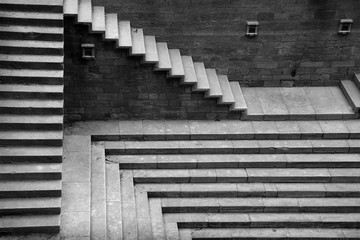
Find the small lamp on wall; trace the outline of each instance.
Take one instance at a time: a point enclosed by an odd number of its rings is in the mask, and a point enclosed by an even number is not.
[[[352,19],[341,19],[339,24],[338,33],[341,34],[345,35],[350,33],[351,29],[351,28],[353,21]]]
[[[257,21],[247,21],[246,36],[252,37],[257,36],[258,32],[258,30],[259,22]]]
[[[85,59],[91,59],[95,58],[95,47],[94,49],[95,45],[94,44],[84,43],[85,44],[81,44],[82,52],[82,58]]]

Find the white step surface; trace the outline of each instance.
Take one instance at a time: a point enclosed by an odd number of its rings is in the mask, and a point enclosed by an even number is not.
[[[105,27],[105,7],[101,6],[94,6],[92,12],[92,32],[101,33],[105,32],[106,28]]]
[[[118,25],[119,37],[118,44],[116,45],[120,48],[131,48],[132,46],[131,28],[130,21],[119,21]]]
[[[64,57],[62,56],[57,56],[37,55],[26,55],[4,54],[0,54],[0,61],[5,61],[24,62],[29,62],[48,63],[63,63],[64,59]]]
[[[145,45],[145,50],[146,52],[144,61],[147,63],[157,63],[159,60],[157,48],[155,36],[146,36],[144,37]]]
[[[1,164],[0,173],[1,174],[17,174],[36,173],[60,173],[61,175],[62,167],[61,163],[18,163],[16,164]]]
[[[34,5],[49,5],[58,6],[62,6],[64,2],[68,4],[70,2],[75,2],[76,0],[39,0],[0,0],[0,3],[5,4],[17,4]]]
[[[215,69],[206,69],[207,76],[209,81],[210,89],[207,93],[206,96],[210,98],[217,98],[222,96],[222,93],[218,78],[217,74]]]
[[[0,69],[0,76],[5,76],[24,77],[47,77],[51,78],[54,77],[62,78],[63,76],[63,70],[42,70],[22,69]]]
[[[172,77],[184,77],[185,74],[183,65],[181,57],[180,50],[178,49],[169,49],[169,54],[172,68],[170,69],[169,76]]]
[[[63,116],[55,115],[20,115],[6,114],[8,115],[3,114],[5,115],[0,115],[0,123],[19,124],[17,123],[30,124],[62,124],[63,122]]]
[[[146,54],[145,47],[145,43],[144,38],[143,29],[139,28],[133,28],[131,29],[132,47],[129,54],[137,56],[141,56]]]
[[[158,42],[157,45],[158,54],[159,58],[159,61],[156,66],[156,70],[168,70],[172,68],[170,58],[168,47],[166,42]]]
[[[238,82],[236,82],[232,81],[231,83],[230,81],[230,86],[234,97],[235,103],[231,106],[231,110],[234,111],[246,111],[247,107],[243,94],[241,90],[241,88]]]
[[[226,75],[219,75],[218,78],[222,92],[222,96],[218,101],[219,104],[231,104],[235,103],[235,100],[233,95],[232,92],[228,79]]]
[[[0,131],[0,139],[3,140],[49,140],[58,139],[62,140],[63,136],[63,132],[61,131],[49,131],[45,130],[41,131],[21,131],[17,130],[19,131]]]
[[[354,82],[350,80],[345,80],[341,81],[341,87],[344,92],[345,90],[344,94],[346,95],[349,102],[355,111],[359,111],[360,109],[360,90]]]
[[[63,100],[36,100],[23,99],[19,100],[4,100],[0,101],[0,107],[15,108],[63,108]]]
[[[33,92],[52,93],[63,93],[63,85],[35,85],[15,84],[0,84],[0,92]]]
[[[4,156],[61,156],[62,154],[62,147],[0,147],[0,157]],[[1,187],[1,183],[0,181],[0,185]],[[60,185],[61,187],[61,182]]]
[[[117,40],[119,39],[118,22],[118,18],[117,14],[113,13],[111,13],[105,15],[105,29],[106,27],[105,35],[105,39],[110,40]]]
[[[193,90],[196,91],[209,91],[210,89],[209,81],[207,75],[205,68],[204,63],[200,62],[195,62],[194,65],[195,70],[197,79],[197,83],[196,86],[194,86]]]
[[[87,24],[91,24],[92,22],[92,4],[91,0],[79,0],[78,15],[78,20],[77,18],[78,23]]]
[[[78,0],[64,0],[63,4],[64,8],[64,14],[67,15],[77,15],[78,13],[78,8],[79,4]]]
[[[34,48],[62,48],[64,47],[64,43],[63,42],[51,41],[45,41],[27,40],[0,40],[0,46],[15,47]]]
[[[191,56],[181,56],[182,61],[185,74],[183,81],[184,84],[195,84],[197,83],[197,79],[195,70],[193,61]]]
[[[40,33],[59,34],[63,34],[63,28],[61,27],[46,27],[28,26],[24,26],[6,25],[2,25],[4,26],[0,26],[0,31],[8,32],[12,32],[31,33]]]
[[[30,12],[25,12],[7,11],[0,11],[0,17],[7,18],[27,19],[37,19],[56,20],[63,20],[63,14],[57,13],[48,13]]]

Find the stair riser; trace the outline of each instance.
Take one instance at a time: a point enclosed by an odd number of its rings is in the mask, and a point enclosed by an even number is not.
[[[39,215],[47,215],[47,214],[51,215],[56,214],[60,214],[61,212],[60,206],[59,208],[35,208],[11,209],[0,209],[0,215],[22,215],[26,214]]]
[[[63,93],[51,93],[41,92],[43,93],[37,92],[1,92],[0,90],[0,99],[47,99],[51,100],[52,99],[56,99],[60,100],[64,98]]]
[[[61,108],[12,108],[0,107],[0,114],[15,114],[34,115],[52,115],[50,114],[58,115],[62,115],[63,113],[63,109]]]
[[[0,227],[0,233],[17,233],[15,234],[22,233],[58,233],[60,230],[60,226],[45,226],[41,227],[28,227],[10,228],[4,228]]]
[[[9,69],[28,69],[47,70],[63,70],[64,68],[63,64],[61,63],[44,63],[24,62],[16,62],[4,61],[0,61],[0,68]]]
[[[212,213],[264,213],[262,212],[270,213],[360,213],[360,206],[346,207],[339,206],[329,207],[325,206],[325,207],[274,207],[250,206],[246,206],[238,207],[240,206],[218,207],[207,206],[203,207],[199,206],[179,207],[175,206],[173,207],[162,207],[163,213],[205,213],[203,212]]]
[[[0,83],[5,84],[35,84],[54,85],[62,85],[64,82],[62,78],[55,78],[35,77],[16,77],[4,76],[0,76]]]
[[[178,222],[178,227],[181,228],[360,228],[360,222],[336,222],[332,223],[320,222],[254,222],[198,222]]]
[[[0,49],[0,53],[3,54],[18,54],[41,55],[58,55],[62,56],[63,54],[63,49],[59,48],[36,48],[18,47],[1,47]],[[36,65],[39,64],[54,64],[52,63],[32,63]],[[21,64],[21,62],[17,62],[15,63]]]
[[[0,198],[24,198],[43,197],[61,197],[61,191],[59,190],[46,190],[40,191],[42,190],[38,190],[34,191],[4,191],[0,192]]]
[[[62,146],[62,139],[56,139],[38,140],[26,140],[18,139],[20,140],[4,139],[6,140],[0,139],[0,146]]]
[[[7,24],[25,26],[37,26],[56,27],[63,27],[63,20],[49,19],[35,19],[15,18],[8,18],[0,17],[0,20],[1,24]]]
[[[21,11],[28,12],[30,8],[32,12],[52,13],[63,13],[63,8],[62,6],[42,5],[34,5],[16,4],[0,4],[0,9],[2,9],[2,11]]]
[[[63,41],[63,35],[61,34],[57,34],[37,33],[31,33],[11,32],[6,32],[0,31],[0,39],[5,40],[30,40],[49,41]]]
[[[47,179],[56,180],[60,180],[62,175],[61,172],[55,172],[53,173],[29,173],[5,174],[1,174],[0,172],[0,180],[22,180],[26,179],[37,180],[43,180]]]
[[[4,157],[0,157],[0,163],[61,163],[62,161],[62,156],[8,156]]]
[[[61,130],[63,129],[63,125],[61,124],[42,124],[20,123],[0,123],[0,129],[7,130]]]

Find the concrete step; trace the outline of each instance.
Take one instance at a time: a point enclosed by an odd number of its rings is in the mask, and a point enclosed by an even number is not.
[[[200,213],[204,212],[213,213],[275,213],[359,213],[360,211],[359,198],[206,198],[202,199],[196,198],[161,198],[163,213]]]
[[[154,184],[148,183],[142,184],[138,182],[137,187],[141,190],[147,192],[149,197],[154,198],[194,198],[223,197],[233,197],[244,198],[265,197],[292,198],[352,198],[360,196],[360,184],[356,183],[171,183],[158,183]]]
[[[210,89],[208,92],[206,92],[205,96],[209,98],[220,98],[222,95],[222,93],[220,85],[217,74],[215,69],[206,69],[207,77],[209,81]]]
[[[146,54],[145,47],[145,43],[144,38],[143,29],[139,28],[132,28],[131,31],[132,46],[130,49],[130,55],[135,56],[143,56]]]
[[[78,0],[64,0],[63,3],[63,9],[64,15],[73,16],[78,14],[79,2]]]
[[[31,26],[25,26],[5,25],[0,25],[0,32],[7,32],[26,33],[32,33],[51,34],[63,34],[63,27],[51,27]]]
[[[62,130],[63,126],[63,116],[55,115],[29,115],[31,116],[23,115],[14,115],[8,114],[10,115],[0,115],[0,130],[56,130]]]
[[[105,7],[101,6],[94,6],[92,12],[92,26],[91,31],[94,33],[99,33],[103,34],[106,30],[105,17]]]
[[[35,215],[50,214],[60,214],[61,208],[61,198],[57,197],[47,198],[0,198],[0,213],[2,216],[7,215],[26,215],[31,214]]]
[[[236,82],[232,81],[234,82],[229,82],[233,96],[235,101],[230,108],[233,111],[241,111],[246,112],[247,108],[246,102],[242,93],[241,88],[238,82]]]
[[[157,47],[155,36],[146,36],[145,34],[144,38],[145,44],[145,49],[146,53],[144,59],[144,63],[148,63],[155,64],[159,62],[159,59]]]
[[[0,233],[41,233],[39,232],[48,233],[52,233],[59,232],[60,228],[60,215],[33,215],[35,216],[29,215],[31,216],[4,216],[0,217]]]
[[[105,14],[105,35],[104,39],[107,40],[112,40],[117,41],[119,38],[119,33],[118,28],[119,30],[118,23],[118,17],[116,13],[108,13],[110,14]]]
[[[185,75],[182,81],[183,84],[197,84],[197,78],[195,70],[193,61],[191,56],[181,56],[182,64],[183,62],[184,73]]]
[[[20,5],[31,5],[35,7],[39,5],[59,6],[61,6],[63,5],[63,0],[0,0],[0,4]]]
[[[360,91],[356,84],[353,81],[349,80],[343,80],[342,82],[341,80],[340,86],[343,91],[344,94],[348,100],[354,111],[359,112],[360,108]]]
[[[360,75],[358,74],[354,74],[354,76],[353,80],[357,87],[360,89]]]
[[[167,43],[163,42],[157,42],[157,47],[159,59],[159,61],[156,65],[155,70],[162,71],[166,71],[171,69],[172,67],[169,52],[168,48]]]
[[[63,78],[63,74],[64,74],[63,70],[41,70],[23,69],[0,69],[0,76],[4,77],[8,76],[9,77],[26,77],[45,78]]]
[[[360,168],[360,158],[358,154],[274,154],[203,154],[199,155],[195,154],[182,154],[180,155],[111,155],[107,156],[108,160],[114,163],[119,163],[121,169],[195,169],[208,168],[212,169],[219,168],[304,168]]]
[[[30,147],[14,146],[12,147],[0,147],[0,163],[12,163],[14,162],[23,163],[29,162],[30,163],[62,163],[62,147]]]
[[[62,185],[61,180],[12,180],[10,181],[0,181],[0,198],[24,198],[53,197],[61,197],[61,193]]]
[[[5,47],[14,47],[33,48],[52,48],[59,49],[63,48],[64,43],[61,41],[50,41],[30,40],[0,40],[0,46]],[[49,57],[48,59],[50,61],[51,61]],[[10,54],[9,58],[11,56]],[[13,56],[16,57],[18,56]],[[41,56],[36,56],[39,57]]]
[[[58,13],[46,13],[36,12],[14,11],[3,11],[5,10],[1,8],[0,15],[1,24],[7,24],[25,26],[42,26],[59,27],[63,27],[63,18],[62,14]]]
[[[13,130],[9,130],[7,131],[0,131],[0,146],[57,146],[62,146],[63,132],[61,131],[36,131],[32,130],[28,131],[20,130],[15,131]]]
[[[91,0],[79,0],[78,10],[77,17],[77,22],[81,24],[86,24],[90,25],[92,22],[92,4]]]
[[[7,61],[10,62],[20,62],[39,63],[58,63],[62,64],[64,60],[64,57],[62,56],[54,56],[34,55],[24,55],[4,54],[0,54],[0,61],[3,62]],[[1,46],[1,42],[0,44]]]
[[[63,100],[44,100],[24,99],[19,100],[2,100],[0,103],[0,113],[3,114],[25,114],[25,115],[29,114],[34,115],[32,114],[39,115],[63,115]]]
[[[118,25],[119,29],[119,39],[117,45],[118,48],[131,48],[132,46],[132,32],[131,28],[130,21],[119,21]]]
[[[169,54],[172,68],[170,69],[168,77],[170,77],[183,78],[185,75],[184,69],[181,57],[180,50],[178,49],[169,49]]]
[[[15,11],[22,11],[26,12],[30,10],[28,9],[31,8],[33,12],[37,12],[39,13],[43,12],[50,13],[63,13],[62,2],[61,0],[51,1],[19,1],[3,0],[1,1],[0,2],[1,8],[2,10]]]
[[[218,78],[219,83],[221,88],[222,94],[221,98],[218,99],[218,104],[227,104],[232,105],[235,103],[235,99],[232,92],[228,79],[226,75],[219,75]]]
[[[196,74],[197,82],[196,86],[193,87],[193,91],[209,91],[210,89],[209,81],[207,76],[205,68],[204,63],[200,62],[195,62],[194,65],[195,70]]]
[[[0,179],[4,181],[5,180],[15,180],[44,179],[51,179],[55,180],[57,179],[61,180],[61,175],[62,169],[60,163],[19,163],[17,164],[1,164],[0,175]]]
[[[14,85],[6,84],[0,84],[0,99],[63,99],[63,85],[30,85],[12,84]]]

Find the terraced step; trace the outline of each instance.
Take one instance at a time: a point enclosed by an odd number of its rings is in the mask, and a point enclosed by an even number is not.
[[[17,114],[38,115],[54,115],[58,114],[59,115],[63,114],[63,100],[42,100],[24,99],[19,100],[4,100],[0,101],[0,114]]]
[[[9,84],[0,84],[0,98],[3,99],[63,99],[63,85],[35,85]]]
[[[15,130],[17,131],[11,130],[6,131],[0,131],[0,146],[57,146],[62,146],[63,135],[62,131],[37,131],[33,130],[27,131]]]
[[[62,162],[62,147],[39,147],[41,146],[35,147],[36,146],[30,147],[12,146],[12,147],[9,146],[5,147],[0,147],[0,162],[5,163],[21,162],[26,163],[26,162],[39,163],[44,162],[42,163],[50,162],[54,163],[58,163]]]
[[[62,14],[58,13],[43,13],[35,12],[13,11],[3,11],[4,9],[3,8],[1,12],[0,10],[0,19],[2,24],[20,25],[25,26],[29,25],[40,26],[62,27],[63,25],[63,18]]]
[[[7,215],[21,215],[32,214],[36,215],[49,214],[60,214],[61,206],[61,198],[57,197],[47,198],[0,198],[0,213],[2,216]],[[0,222],[1,224],[1,219]]]
[[[354,82],[350,80],[344,80],[343,82],[342,80],[340,85],[343,92],[351,105],[354,111],[359,112],[360,108],[360,90]]]
[[[0,198],[29,198],[36,197],[34,198],[43,197],[60,197],[61,193],[62,185],[61,180],[14,180],[6,181],[2,180],[4,181],[0,181]]]
[[[0,129],[3,130],[40,130],[62,130],[63,116],[57,115],[12,115],[0,115]]]
[[[29,0],[31,1],[13,0],[15,1],[7,0],[1,0],[0,2],[1,8],[2,10],[13,11],[22,11],[26,12],[29,11],[30,6],[33,12],[42,13],[42,12],[49,13],[59,13],[59,14],[63,12],[63,8],[62,7],[63,1],[59,0],[51,1],[35,1]]]
[[[55,232],[59,232],[60,228],[60,215],[32,215],[30,216],[4,216],[0,217],[0,233],[25,233],[34,232],[38,233],[42,232],[47,233]]]
[[[0,180],[19,180],[24,179],[22,180],[29,179],[61,179],[62,168],[60,163],[18,163],[16,164],[1,164],[0,175]]]

